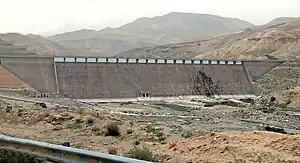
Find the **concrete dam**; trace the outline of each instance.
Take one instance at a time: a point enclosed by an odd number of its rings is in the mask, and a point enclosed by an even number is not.
[[[282,61],[233,61],[211,60],[195,60],[151,59],[98,58],[54,57],[35,56],[0,56],[0,60],[1,66],[36,90],[43,93],[59,93],[65,97],[77,99],[123,98],[150,97],[191,96],[189,95],[253,95],[254,91],[251,83],[273,68],[282,63]]]

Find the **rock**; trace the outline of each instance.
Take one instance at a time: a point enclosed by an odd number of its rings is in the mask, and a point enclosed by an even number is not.
[[[70,142],[65,142],[60,145],[64,146],[69,147],[71,146]]]
[[[269,101],[272,103],[276,101],[276,97],[272,96],[272,98],[271,96]]]
[[[159,142],[163,145],[168,144],[166,143],[168,142],[164,141]]]
[[[46,103],[39,102],[34,104],[37,106],[39,106],[43,108],[47,108],[47,107]]]
[[[153,124],[152,123],[148,123],[145,127],[145,129],[149,129],[153,128]]]
[[[284,134],[288,134],[287,133],[283,128],[279,128],[270,126],[266,126],[265,129],[267,131],[275,132]]]
[[[154,127],[154,130],[163,130],[163,128],[161,127]]]
[[[213,136],[212,137],[216,135],[217,134],[213,132],[209,134],[211,135],[209,136]]]
[[[116,148],[112,148],[112,147],[108,149],[108,153],[112,155],[117,155],[118,151]]]
[[[58,114],[53,116],[53,120],[56,120],[54,121],[62,119],[62,116]]]
[[[251,98],[248,98],[244,99],[240,99],[240,101],[251,104],[254,104],[255,103],[255,99]]]
[[[22,108],[19,107],[18,112],[20,113],[24,111],[24,108],[20,107]]]
[[[7,105],[6,107],[6,111],[7,113],[12,111],[12,106],[11,105]]]
[[[204,107],[212,107],[216,104],[212,103],[206,103],[205,102]]]
[[[65,129],[66,128],[62,125],[58,125],[54,127],[53,130],[57,130],[56,131]]]
[[[196,148],[194,147],[188,147],[189,152],[190,151],[192,151]]]
[[[170,142],[168,148],[170,149],[175,147],[176,145],[176,143],[175,142],[171,142],[171,144]]]
[[[132,129],[127,129],[126,133],[127,131],[127,134],[131,134],[135,131]]]
[[[138,141],[134,141],[134,145],[139,145],[141,143]]]
[[[60,106],[59,105],[55,105],[54,109],[56,110],[60,109]]]

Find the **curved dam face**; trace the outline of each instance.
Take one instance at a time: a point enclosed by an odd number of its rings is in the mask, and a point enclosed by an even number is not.
[[[263,62],[233,61],[188,60],[171,60],[149,59],[132,59],[100,58],[46,57],[0,57],[1,65],[6,69],[35,89],[41,92],[58,93],[70,98],[83,99],[106,98],[124,98],[147,97],[165,97],[174,96],[197,95],[248,95],[254,94],[252,87],[252,76],[258,77],[274,66],[274,63],[265,63],[260,67]]]
[[[243,65],[185,65],[163,64],[121,64],[73,63],[56,63],[58,75],[58,82],[60,93],[71,98],[124,98],[141,97],[145,94],[156,97],[165,96],[198,95],[212,95],[219,94],[223,95],[244,94],[252,94],[252,87],[243,69]]]

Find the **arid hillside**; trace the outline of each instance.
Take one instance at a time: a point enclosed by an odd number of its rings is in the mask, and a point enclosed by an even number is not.
[[[6,34],[0,34],[0,39],[6,42],[10,43],[14,46],[18,47],[22,47],[29,51],[37,54],[46,55],[54,55],[58,54],[63,51],[66,50],[63,46],[57,44],[46,39],[41,36],[29,34],[30,35],[24,35],[16,33],[8,33]]]
[[[0,34],[0,55],[11,55],[15,54],[30,55],[34,54],[37,55],[53,55],[62,56],[69,55],[82,56],[87,55],[91,56],[95,55],[99,55],[99,53],[93,52],[89,50],[83,49],[77,49],[75,50],[67,48],[64,47],[41,36],[29,34],[30,35],[24,35],[17,33],[7,33],[5,34]],[[8,44],[4,46],[4,44]]]
[[[182,43],[148,47],[130,50],[116,55],[119,57],[126,57],[130,56],[143,57],[168,58],[194,58],[239,59],[266,59],[266,55],[276,57],[282,59],[299,58],[300,48],[300,19],[293,19],[283,24],[281,19],[280,24],[273,25],[273,21],[266,25],[252,28],[248,28],[240,32],[237,32],[232,34],[215,37],[205,40],[195,41]]]

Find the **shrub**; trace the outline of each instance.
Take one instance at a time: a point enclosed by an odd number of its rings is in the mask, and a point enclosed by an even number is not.
[[[86,118],[86,120],[87,124],[92,125],[94,122],[94,118],[90,116]]]
[[[276,101],[276,97],[272,96],[271,98],[270,96],[270,101],[271,103]]]
[[[83,123],[85,121],[81,118],[83,117],[77,117],[75,120],[76,123]]]
[[[86,115],[86,110],[83,108],[79,108],[79,114],[82,115]]]
[[[184,132],[180,135],[184,138],[189,138],[195,135],[193,133],[192,131],[187,131],[185,132]]]
[[[119,126],[115,123],[111,123],[106,126],[106,131],[105,136],[120,136],[120,131]]]
[[[93,126],[91,130],[91,131],[96,132],[100,131],[100,128],[97,126]]]
[[[108,153],[112,155],[117,155],[117,153],[118,153],[116,148],[111,147],[111,148],[108,149]]]
[[[34,156],[19,152],[15,152],[13,151],[0,149],[0,163],[44,163],[45,161],[39,159]]]
[[[166,140],[166,137],[162,136],[160,138],[159,136],[159,141],[162,142]]]
[[[76,121],[76,122],[68,124],[68,126],[67,127],[71,129],[79,129],[83,128],[83,124],[79,122]]]
[[[125,154],[125,157],[127,157],[140,160],[149,161],[155,162],[156,161],[156,157],[149,149],[145,148],[134,148],[127,152],[129,153]]]
[[[155,131],[155,135],[158,137],[163,137],[164,135],[164,133],[162,132],[157,131],[156,133]]]
[[[141,143],[138,141],[134,141],[134,145],[139,145]]]

